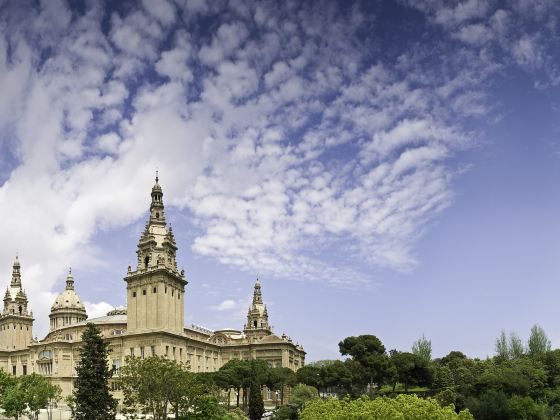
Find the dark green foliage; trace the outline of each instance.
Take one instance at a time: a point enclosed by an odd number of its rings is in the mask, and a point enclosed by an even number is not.
[[[261,391],[261,386],[258,380],[257,372],[254,370],[250,387],[249,402],[249,418],[252,420],[260,420],[264,411],[264,404]]]
[[[82,336],[83,346],[80,352],[80,361],[76,369],[78,375],[75,382],[75,388],[73,393],[75,405],[73,411],[73,418],[76,420],[107,420],[115,418],[116,408],[117,402],[112,396],[109,391],[108,382],[112,375],[112,369],[109,368],[107,358],[109,352],[107,344],[103,340],[99,330],[93,323],[88,323]]]
[[[361,373],[359,376],[353,375],[354,384],[357,382],[363,386],[370,384],[374,384],[381,385],[386,378],[389,366],[388,356],[385,351],[385,347],[377,337],[372,335],[363,335],[355,337],[348,337],[339,343],[339,349],[341,354],[351,356],[352,360],[358,363]],[[356,370],[356,366],[349,366],[350,371]]]
[[[432,370],[428,362],[422,357],[412,353],[404,352],[393,352],[390,359],[391,363],[394,367],[393,385],[394,390],[397,381],[404,384],[405,392],[408,392],[408,387],[412,384],[422,386],[427,386],[431,384],[432,380]]]

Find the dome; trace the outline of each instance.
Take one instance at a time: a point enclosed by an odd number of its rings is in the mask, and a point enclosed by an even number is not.
[[[69,311],[77,311],[81,312],[86,313],[86,309],[84,304],[79,296],[74,289],[74,281],[71,270],[70,270],[66,280],[66,289],[58,295],[53,304],[51,308],[51,312],[57,311],[55,312]]]
[[[78,295],[74,290],[65,290],[59,294],[52,305],[51,310],[70,309],[86,312],[85,306]]]

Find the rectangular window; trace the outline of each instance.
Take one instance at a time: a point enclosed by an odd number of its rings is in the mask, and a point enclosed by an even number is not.
[[[136,297],[137,294],[135,290],[132,294],[133,297]]]
[[[134,348],[130,348],[130,356],[134,357]]]
[[[174,296],[174,289],[172,289],[172,293],[171,291],[172,296]]]
[[[153,289],[153,293],[157,293],[157,289],[155,286]]]
[[[178,299],[180,299],[180,292],[178,292]]]
[[[14,365],[13,364],[12,369],[13,376],[16,376],[16,365]]]
[[[142,294],[145,295],[146,295],[146,289],[143,289]]]
[[[165,355],[167,358],[169,351],[169,347],[170,346],[166,345]]]
[[[23,375],[27,375],[27,365],[24,365],[22,366],[23,370]]]
[[[144,347],[140,347],[140,356],[143,360],[144,356],[145,358]]]
[[[114,375],[118,376],[121,366],[121,360],[119,359],[114,359],[112,363],[113,371],[113,375],[116,376]]]
[[[167,286],[165,286],[164,293],[167,293]]]
[[[175,359],[176,353],[176,349],[175,345],[172,349],[173,358]]]
[[[153,345],[151,347],[151,355],[154,356],[156,355],[156,347],[157,346]]]

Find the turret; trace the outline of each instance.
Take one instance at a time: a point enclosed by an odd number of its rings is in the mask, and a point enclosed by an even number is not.
[[[28,310],[28,301],[27,296],[22,287],[21,268],[17,254],[13,265],[12,276],[10,283],[6,290],[4,298],[4,305],[2,313],[0,317],[0,348],[11,350],[16,349],[21,349],[27,347],[32,340],[33,313]]]
[[[260,282],[257,276],[257,278],[254,286],[254,290],[252,304],[248,311],[247,322],[244,328],[244,331],[247,337],[252,341],[257,341],[268,335],[272,334],[271,328],[268,322],[268,312],[266,306],[263,302]]]
[[[156,171],[155,183],[151,191],[151,200],[148,219],[137,246],[137,268],[133,271],[131,267],[124,279],[127,283],[127,302],[128,324],[126,329],[130,332],[160,329],[182,334],[184,326],[184,288],[187,283],[183,271],[178,270],[176,260],[177,247],[172,228],[167,226],[163,201],[163,192],[159,182],[159,177]]]

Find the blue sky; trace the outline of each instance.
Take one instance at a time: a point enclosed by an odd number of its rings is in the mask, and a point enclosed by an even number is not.
[[[405,350],[422,334],[431,339],[436,357],[458,349],[478,358],[493,354],[494,340],[503,328],[526,338],[533,323],[543,326],[555,346],[560,346],[558,315],[560,228],[560,198],[557,185],[560,178],[558,23],[560,8],[553,0],[492,1],[264,2],[177,0],[134,2],[75,1],[13,2],[0,0],[0,273],[0,287],[8,283],[15,252],[19,252],[24,280],[36,318],[35,335],[42,337],[48,327],[48,311],[71,265],[79,292],[93,317],[125,303],[125,267],[135,262],[135,248],[147,214],[155,168],[159,168],[168,220],[172,222],[179,248],[178,260],[187,273],[186,322],[211,328],[242,327],[257,272],[276,333],[286,332],[306,348],[309,360],[338,357],[337,343],[347,335],[375,334],[390,348]]]

